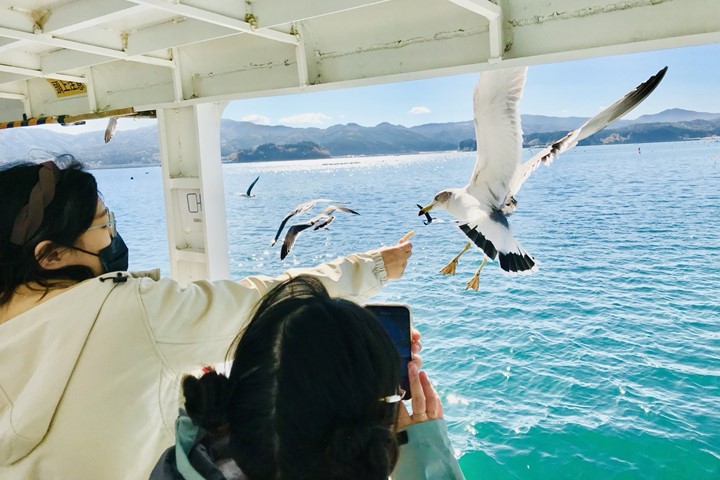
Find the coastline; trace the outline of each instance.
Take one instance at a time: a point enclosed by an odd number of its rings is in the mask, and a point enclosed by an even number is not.
[[[256,161],[230,162],[222,160],[222,165],[247,165],[268,163],[285,162],[291,163],[304,161],[319,162],[324,166],[343,165],[361,164],[363,158],[372,159],[383,157],[407,157],[417,155],[470,153],[476,150],[439,150],[395,153],[373,154],[344,155],[316,158],[281,159]],[[720,135],[690,139],[647,142],[638,142],[598,144],[579,144],[578,147],[592,148],[625,145],[634,147],[664,143],[678,143],[703,141],[714,142],[720,142]],[[118,169],[129,169],[152,168],[161,166],[160,162],[154,163],[132,164],[118,164],[106,165],[87,162],[86,165],[89,170]],[[523,145],[523,150],[538,151],[546,146]],[[347,160],[349,159],[359,159],[355,162],[337,161],[332,160]]]

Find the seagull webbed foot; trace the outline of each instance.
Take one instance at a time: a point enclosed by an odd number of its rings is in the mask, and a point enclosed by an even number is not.
[[[479,275],[487,260],[487,257],[484,257],[482,262],[480,266],[477,270],[473,277],[468,281],[466,286],[466,290],[471,289],[478,291],[479,287]]]
[[[468,242],[463,248],[460,253],[455,256],[447,265],[440,270],[440,273],[444,275],[455,275],[456,271],[456,267],[459,259],[471,246],[471,243]]]
[[[455,275],[456,271],[457,259],[457,257],[452,260],[444,267],[439,271],[443,275]]]

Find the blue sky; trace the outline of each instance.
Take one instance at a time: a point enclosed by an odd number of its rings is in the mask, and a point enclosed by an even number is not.
[[[720,112],[720,44],[533,66],[530,67],[521,107],[521,113],[554,116],[591,116],[629,91],[666,65],[670,68],[662,83],[648,99],[629,114],[628,118],[675,108],[709,112]],[[472,91],[479,75],[474,73],[447,77],[325,92],[235,101],[228,105],[223,116],[235,120],[247,120],[275,125],[328,127],[333,124],[354,122],[366,126],[373,126],[384,121],[409,126],[427,123],[472,120]]]
[[[720,113],[720,44],[707,45],[550,64],[530,66],[520,113],[553,116],[591,116],[629,91],[665,66],[669,67],[667,75],[654,93],[625,118],[632,119],[644,114],[657,113],[672,107],[705,112]],[[325,128],[336,124],[357,123],[364,126],[373,126],[383,122],[411,126],[425,124],[472,120],[472,91],[479,75],[474,73],[447,77],[322,92],[233,101],[226,108],[222,117],[271,125]],[[49,127],[67,133],[106,129],[107,120],[98,120],[81,127],[65,128],[54,126]],[[118,129],[130,129],[148,125],[153,121],[146,120],[120,119]]]

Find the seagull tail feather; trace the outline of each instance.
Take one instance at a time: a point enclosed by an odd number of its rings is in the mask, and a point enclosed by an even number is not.
[[[509,273],[529,273],[537,271],[537,264],[533,257],[531,256],[520,247],[517,251],[507,252],[499,252],[499,262],[502,270]]]

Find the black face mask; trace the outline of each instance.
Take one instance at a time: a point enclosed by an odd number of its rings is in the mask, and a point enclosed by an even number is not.
[[[72,248],[94,256],[99,257],[102,266],[105,274],[106,273],[117,271],[126,271],[128,268],[128,262],[129,254],[128,249],[122,238],[118,233],[112,239],[110,244],[106,247],[100,250],[99,253],[95,253],[76,247],[70,247]]]

